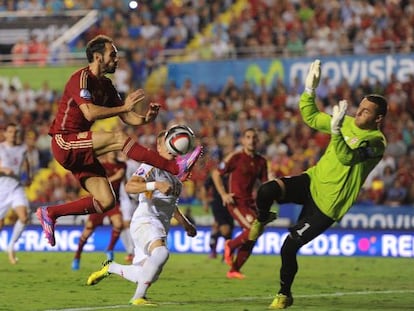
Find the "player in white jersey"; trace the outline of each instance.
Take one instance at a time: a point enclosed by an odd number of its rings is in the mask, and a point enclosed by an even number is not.
[[[120,202],[120,208],[122,213],[123,223],[123,229],[121,233],[121,239],[127,253],[125,257],[125,262],[132,263],[134,256],[134,247],[132,239],[130,232],[130,225],[133,214],[138,203],[136,194],[134,199],[132,195],[127,194],[125,190],[125,184],[124,181],[121,185],[119,198]],[[129,180],[138,168],[140,165],[140,163],[134,160],[125,157],[126,166],[126,180]]]
[[[128,280],[138,284],[135,292],[129,304],[150,306],[155,304],[146,299],[146,293],[150,285],[157,280],[169,256],[166,241],[171,219],[173,215],[186,231],[188,236],[193,237],[197,234],[196,229],[193,225],[180,211],[177,205],[178,199],[183,185],[177,177],[165,171],[143,163],[128,181],[125,188],[128,193],[137,194],[139,203],[133,215],[130,228],[134,244],[134,259],[132,265],[123,265],[108,261],[104,263],[102,269],[91,274],[87,281],[87,285],[94,285],[111,274],[117,274]],[[168,159],[173,159],[172,155],[168,153],[165,143],[165,130],[157,136],[157,150],[160,155]]]
[[[7,251],[10,263],[16,264],[17,260],[14,247],[16,242],[21,235],[28,221],[28,209],[29,203],[23,187],[20,181],[20,177],[23,169],[28,173],[30,172],[26,155],[26,146],[19,144],[19,130],[16,124],[11,123],[6,126],[4,133],[5,141],[0,143],[0,230],[3,226],[5,217],[10,208],[14,210],[18,218],[14,225],[11,237],[7,249]]]

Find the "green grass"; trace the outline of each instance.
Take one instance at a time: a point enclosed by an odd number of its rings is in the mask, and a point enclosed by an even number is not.
[[[94,310],[136,309],[127,305],[137,286],[113,274],[97,285],[89,287],[84,285],[89,274],[97,269],[104,258],[103,253],[84,253],[79,271],[71,271],[70,267],[73,253],[51,253],[19,252],[19,264],[13,266],[9,265],[5,253],[0,258],[0,310],[77,310],[81,311]],[[300,267],[293,289],[295,304],[288,310],[336,310],[340,311],[347,310],[414,310],[414,271],[412,258],[371,258],[315,257],[302,256],[298,259]],[[157,310],[218,310],[241,311],[266,310],[278,288],[278,275],[280,260],[278,256],[263,256],[253,255],[246,264],[243,271],[248,277],[243,280],[229,280],[224,277],[228,267],[218,259],[212,260],[203,255],[172,254],[159,280],[149,289],[148,297],[160,304]],[[117,254],[115,258],[122,262],[124,254]]]

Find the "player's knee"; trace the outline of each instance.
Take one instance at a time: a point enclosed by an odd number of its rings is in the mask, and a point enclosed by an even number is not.
[[[300,237],[296,235],[289,234],[286,238],[285,242],[283,244],[280,252],[282,256],[287,255],[295,255],[298,251],[304,244]]]
[[[164,264],[165,264],[169,257],[169,253],[168,249],[164,244],[163,246],[159,246],[154,248],[151,252],[151,256],[154,263],[155,261],[161,269]]]
[[[27,214],[21,216],[20,215],[19,220],[22,224],[27,225],[29,222],[29,218]]]
[[[111,209],[115,207],[115,202],[116,204],[115,198],[112,196],[104,196],[95,200],[99,203],[99,205],[103,212],[109,211]]]
[[[260,186],[257,193],[257,200],[270,201],[277,200],[280,198],[282,191],[281,187],[280,187],[279,183],[274,180],[261,184]]]

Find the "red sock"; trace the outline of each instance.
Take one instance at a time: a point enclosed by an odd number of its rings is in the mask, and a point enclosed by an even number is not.
[[[252,252],[255,242],[256,241],[252,241],[248,240],[240,247],[238,251],[237,256],[234,263],[233,264],[232,268],[237,271],[240,271],[241,268],[250,256]]]
[[[120,235],[121,232],[117,229],[112,229],[111,234],[111,238],[107,249],[108,251],[112,251],[114,248],[116,243],[119,239]]]
[[[81,215],[97,213],[102,213],[102,210],[98,210],[99,206],[94,205],[98,202],[93,199],[90,195],[89,197],[85,197],[75,201],[53,206],[48,206],[47,210],[49,215],[52,219],[56,219],[61,216],[70,215]]]
[[[77,251],[76,252],[74,257],[75,259],[79,259],[81,258],[81,254],[83,250],[85,243],[86,245],[87,239],[83,239],[82,235],[79,240],[78,247]]]
[[[149,164],[153,166],[167,171],[175,175],[179,173],[178,166],[175,160],[168,160],[159,155],[158,153],[150,149],[138,144],[129,137],[126,142],[122,150],[128,157],[139,162],[143,162]]]
[[[229,247],[233,250],[238,248],[245,243],[248,239],[248,230],[243,230],[242,233],[237,236],[229,242]]]

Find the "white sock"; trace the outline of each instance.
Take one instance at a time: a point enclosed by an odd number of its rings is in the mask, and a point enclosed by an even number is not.
[[[159,246],[152,250],[151,255],[147,258],[142,267],[141,272],[138,277],[138,285],[135,293],[132,299],[136,299],[140,298],[145,297],[147,291],[150,285],[157,280],[159,275],[161,272],[163,267],[167,261],[169,256],[169,252],[166,246]]]
[[[139,276],[142,272],[143,267],[140,265],[122,265],[115,262],[112,262],[109,266],[108,271],[111,273],[116,274],[132,282],[137,283],[139,279]]]
[[[14,245],[21,235],[23,231],[26,226],[24,223],[19,220],[17,220],[13,228],[13,229],[10,241],[8,246],[8,250],[13,250],[14,246]]]

